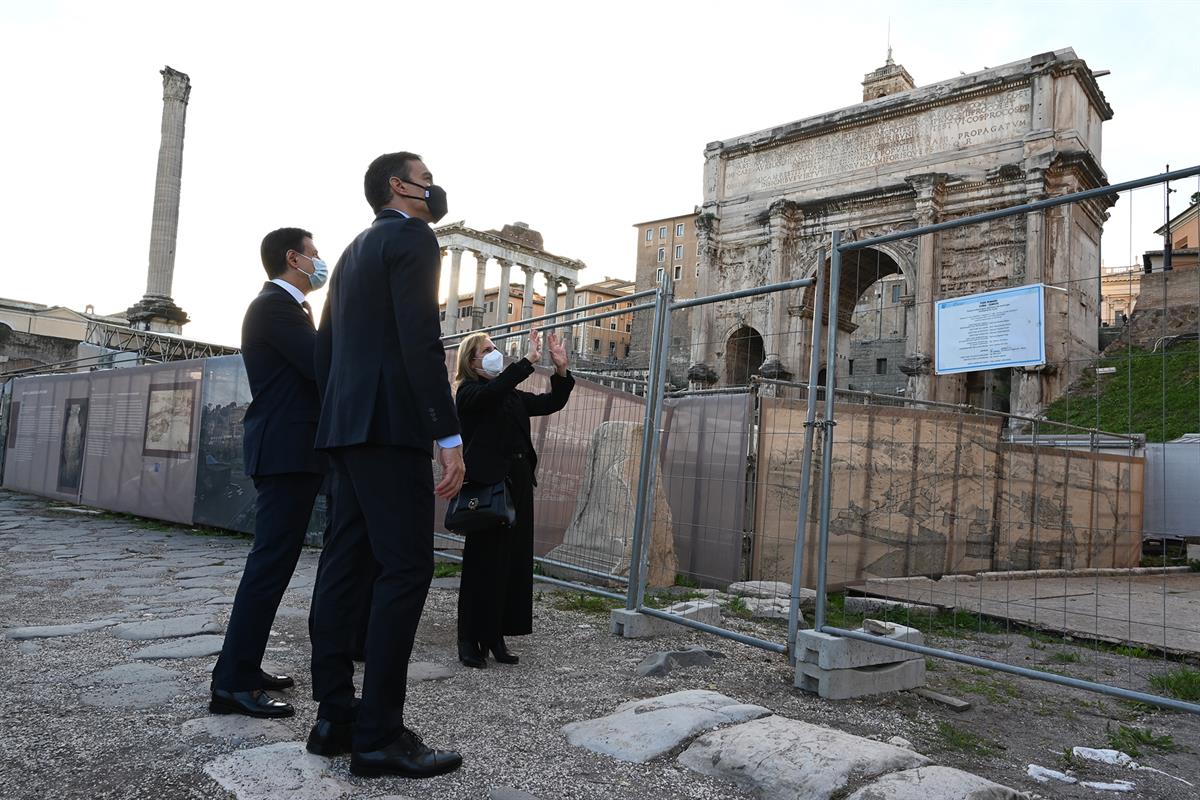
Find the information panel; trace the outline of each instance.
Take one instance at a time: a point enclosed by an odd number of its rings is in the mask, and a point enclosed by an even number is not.
[[[1041,365],[1045,363],[1044,307],[1044,284],[1035,284],[938,301],[935,305],[935,369],[937,374],[950,374],[995,369]]]

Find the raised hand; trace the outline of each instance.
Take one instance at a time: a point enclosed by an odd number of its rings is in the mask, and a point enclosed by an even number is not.
[[[568,366],[568,355],[566,345],[566,336],[560,337],[551,331],[548,336],[547,345],[551,359],[557,371],[560,375],[564,375]]]
[[[529,348],[525,357],[532,363],[536,365],[541,360],[541,337],[539,329],[531,329],[529,340]]]

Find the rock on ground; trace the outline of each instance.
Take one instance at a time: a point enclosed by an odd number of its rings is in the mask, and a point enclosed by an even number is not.
[[[682,765],[702,774],[728,778],[764,797],[796,797],[814,800],[827,800],[847,786],[852,777],[872,777],[897,770],[928,765],[928,759],[912,751],[838,731],[780,717],[772,716],[704,735],[695,741],[678,759]]]
[[[886,775],[851,795],[847,800],[1024,800],[1025,794],[969,773],[948,767],[936,766],[927,766]]]
[[[736,724],[768,715],[771,711],[760,706],[743,704],[716,692],[701,690],[688,690],[643,700],[635,700],[622,704],[610,715],[567,725],[562,728],[569,743],[628,762],[644,763],[668,752],[702,731],[720,725]]]
[[[714,657],[725,657],[722,652],[695,647],[686,650],[674,651],[662,651],[648,655],[635,670],[638,675],[645,677],[649,676],[656,677],[666,675],[674,669],[679,667],[710,666]]]

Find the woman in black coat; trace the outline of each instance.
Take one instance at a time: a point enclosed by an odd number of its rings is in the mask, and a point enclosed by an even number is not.
[[[515,388],[532,374],[541,356],[540,332],[532,331],[527,354],[502,370],[503,357],[486,334],[468,336],[460,346],[456,384],[456,404],[465,446],[466,481],[479,484],[493,484],[507,480],[516,511],[515,525],[471,533],[466,536],[458,609],[458,645],[460,662],[469,667],[484,667],[489,650],[499,663],[517,663],[518,657],[507,649],[504,637],[532,633],[533,532],[533,497],[537,460],[531,439],[530,417],[553,414],[565,406],[575,382],[569,372],[566,345],[551,332],[546,343],[555,368],[549,393],[535,395]]]

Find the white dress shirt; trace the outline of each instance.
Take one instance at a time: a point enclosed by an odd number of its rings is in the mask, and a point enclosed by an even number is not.
[[[281,278],[275,278],[269,281],[283,288],[295,299],[297,303],[302,305],[305,301],[305,296],[300,290],[290,283]]]

